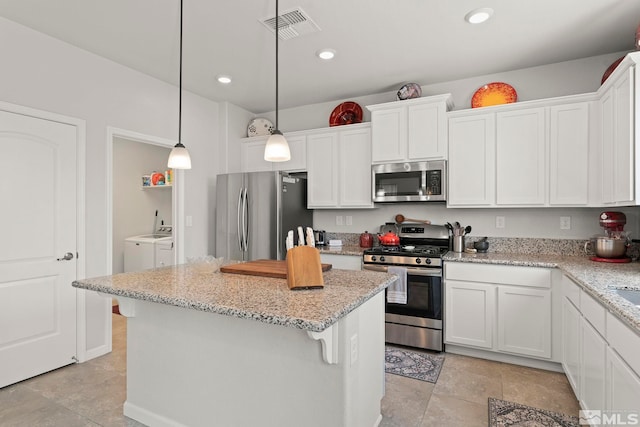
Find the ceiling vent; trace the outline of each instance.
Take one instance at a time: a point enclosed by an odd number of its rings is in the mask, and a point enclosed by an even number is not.
[[[280,14],[278,19],[279,27],[278,33],[281,40],[288,40],[303,35],[320,31],[320,29],[314,21],[299,7],[298,7],[291,10],[283,12]],[[275,33],[276,18],[273,16],[261,20],[262,24],[266,26],[271,31]]]

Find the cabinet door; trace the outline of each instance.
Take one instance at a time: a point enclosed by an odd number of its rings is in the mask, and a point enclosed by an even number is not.
[[[495,195],[495,122],[493,114],[485,114],[465,117],[454,117],[449,119],[449,161],[448,165],[449,173],[449,191],[447,200],[448,206],[486,206],[494,203]]]
[[[615,202],[614,191],[614,130],[615,126],[614,115],[614,92],[611,87],[604,94],[600,100],[601,124],[602,128],[601,132],[602,144],[601,160],[602,174],[602,203],[607,204]]]
[[[550,144],[549,167],[550,190],[549,199],[550,205],[586,205],[588,201],[588,171],[589,125],[589,103],[580,103],[550,107]]]
[[[360,256],[343,255],[333,254],[328,254],[324,252],[321,252],[320,256],[322,264],[323,263],[332,265],[332,269],[355,270],[362,270],[362,257]]]
[[[408,160],[414,160],[437,159],[446,159],[447,153],[447,134],[446,105],[442,102],[419,105],[412,105],[408,107]]]
[[[605,408],[605,375],[607,343],[586,319],[582,317],[581,322],[581,352],[582,356],[581,375],[582,382],[579,398],[582,408],[592,410]]]
[[[545,108],[532,108],[521,110],[497,113],[496,159],[496,205],[543,205],[545,201],[545,146],[546,142],[545,131]]]
[[[543,358],[551,358],[551,291],[547,289],[543,290],[523,287],[498,286],[498,350],[506,352]]]
[[[493,330],[495,311],[495,301],[496,289],[495,285],[461,282],[446,279],[445,284],[445,343],[469,345],[489,349],[493,349]]]
[[[327,133],[312,134],[307,136],[307,169],[308,173],[307,190],[307,202],[308,208],[334,208],[338,206],[338,182],[339,178],[338,165],[338,132],[329,132]]]
[[[580,328],[581,316],[579,311],[571,302],[568,298],[563,297],[562,310],[562,365],[565,373],[577,398],[581,399],[580,388],[580,353],[581,349],[580,340]]]
[[[399,107],[380,110],[372,111],[372,162],[386,162],[401,161],[406,158],[407,134],[407,112],[406,107]]]
[[[614,94],[615,110],[614,117],[615,134],[613,151],[614,157],[613,161],[614,171],[614,198],[615,202],[626,202],[634,200],[634,108],[633,104],[634,72],[634,67],[630,67],[614,84],[613,88]]]
[[[242,143],[241,152],[242,157],[241,164],[242,172],[272,171],[272,162],[264,161],[264,151],[266,144],[266,137],[257,141],[246,142]]]
[[[628,413],[621,412],[620,416],[624,418],[618,420],[620,425],[630,425],[637,424],[637,419],[633,422],[625,417],[635,412],[636,418],[640,409],[640,378],[610,346],[607,350],[607,399],[606,408],[610,411],[633,411]]]
[[[339,150],[339,204],[341,207],[362,208],[368,208],[373,207],[372,194],[371,163],[371,133],[370,129],[347,130],[340,132],[338,148]]]
[[[273,170],[288,171],[304,171],[307,167],[306,162],[307,158],[306,151],[306,135],[287,136],[285,135],[290,149],[291,159],[285,162],[273,162]]]

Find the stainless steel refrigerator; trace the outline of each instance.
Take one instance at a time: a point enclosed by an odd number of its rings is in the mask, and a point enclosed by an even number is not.
[[[231,259],[248,261],[258,259],[284,259],[286,255],[285,241],[287,230],[295,230],[297,226],[312,227],[312,210],[307,209],[307,181],[304,175],[294,174],[290,175],[284,172],[256,172],[246,173],[221,174],[217,176],[216,194],[216,256]]]

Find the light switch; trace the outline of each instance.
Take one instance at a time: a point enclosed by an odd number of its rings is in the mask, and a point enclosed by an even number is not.
[[[336,218],[336,224],[337,226],[341,226],[344,225],[344,217],[341,215],[337,215]]]
[[[571,217],[569,216],[561,216],[560,219],[560,229],[565,230],[570,230],[571,228]]]
[[[345,217],[345,222],[347,226],[348,226],[352,225],[353,221],[353,217],[349,215]]]

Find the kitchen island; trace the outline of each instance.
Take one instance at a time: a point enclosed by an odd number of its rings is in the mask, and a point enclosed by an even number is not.
[[[125,415],[150,426],[375,426],[381,421],[380,402],[384,392],[384,289],[396,279],[395,275],[366,271],[332,270],[324,274],[324,289],[289,291],[285,279],[219,273],[212,264],[198,263],[75,281],[72,286],[98,292],[118,299],[121,313],[127,317],[127,398],[123,408]]]

